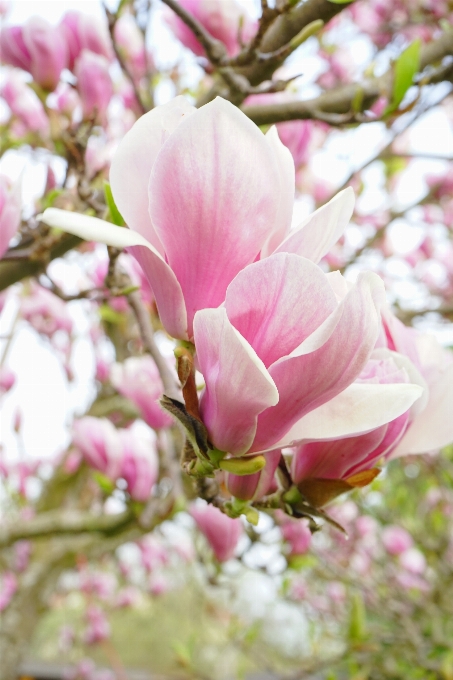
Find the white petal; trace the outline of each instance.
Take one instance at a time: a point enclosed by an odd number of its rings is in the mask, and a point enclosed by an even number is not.
[[[296,423],[280,442],[273,444],[273,448],[280,448],[302,440],[338,439],[368,432],[389,422],[406,412],[423,393],[423,388],[414,384],[360,384],[354,383],[335,398],[320,407],[309,413]]]

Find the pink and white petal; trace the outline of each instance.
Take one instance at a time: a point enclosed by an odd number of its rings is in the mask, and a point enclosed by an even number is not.
[[[162,254],[164,252],[162,244],[153,227],[149,213],[149,200],[148,196],[150,175],[156,158],[162,146],[171,134],[184,119],[196,111],[195,107],[191,106],[184,97],[178,96],[167,104],[155,108],[138,119],[119,144],[112,161],[110,171],[110,183],[115,202],[121,214],[130,228],[140,233]]]
[[[127,248],[136,258],[141,266],[153,290],[162,323],[169,334],[176,338],[187,339],[187,317],[181,288],[172,270],[150,243],[139,233],[129,229],[115,226],[100,219],[54,208],[49,208],[39,217],[42,221],[50,226],[64,230],[86,240],[91,240],[120,248]]]
[[[156,230],[164,246],[168,261],[182,287],[188,313],[189,327],[196,311],[208,307],[216,307],[223,302],[227,286],[238,272],[255,259],[274,227],[280,202],[279,189],[279,170],[271,148],[261,131],[236,107],[226,100],[218,98],[197,110],[196,115],[187,117],[173,133],[161,150],[154,164],[150,185],[150,215]]]
[[[273,125],[264,137],[271,147],[278,165],[280,178],[280,185],[279,189],[280,201],[277,218],[274,229],[268,241],[261,251],[261,259],[265,258],[273,252],[288,234],[291,226],[294,205],[295,187],[295,170],[293,158],[289,150],[281,141],[276,127]]]
[[[346,438],[302,443],[295,451],[291,463],[291,477],[296,484],[307,478],[341,479],[345,477],[348,469],[362,461],[382,443],[387,431],[387,424],[366,434]]]
[[[452,415],[453,393],[453,364],[450,364],[436,382],[429,385],[429,399],[426,408],[418,414],[398,446],[391,454],[391,459],[408,454],[421,454],[441,448],[453,442],[453,420]]]
[[[292,231],[276,250],[276,252],[292,252],[307,258],[316,263],[326,254],[342,235],[353,213],[355,199],[353,189],[349,187],[336,195],[327,203],[305,219],[296,229]]]
[[[338,306],[337,310],[293,353],[270,366],[269,371],[277,386],[280,398],[277,406],[262,413],[258,420],[257,433],[251,451],[267,449],[280,440],[293,425],[310,411],[330,400],[348,387],[358,376],[368,360],[376,341],[380,327],[380,308],[383,298],[383,284],[378,276],[368,272],[359,275],[357,282]]]
[[[287,431],[275,446],[284,447],[305,440],[314,440],[336,439],[363,434],[388,423],[405,413],[422,394],[422,387],[409,383],[381,384],[353,383],[341,393],[323,405],[313,410],[298,421]]]
[[[202,417],[214,446],[235,455],[241,455],[247,452],[254,438],[258,414],[278,402],[278,393],[274,383],[262,362],[248,343],[230,323],[224,308],[200,310],[194,317],[194,336],[197,353],[198,364],[205,380],[206,386],[201,398],[200,407]]]
[[[289,354],[317,329],[337,307],[335,296],[324,273],[311,261],[290,253],[280,253],[250,265],[237,275],[227,289],[225,304],[229,320],[254,349],[267,368],[281,357]]]

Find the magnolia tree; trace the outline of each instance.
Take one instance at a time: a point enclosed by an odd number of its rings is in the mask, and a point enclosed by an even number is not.
[[[190,590],[222,611],[224,644],[208,656],[209,635],[201,636],[201,648],[175,638],[173,657],[187,675],[218,677],[217,658],[234,648],[228,677],[240,674],[255,645],[268,668],[282,668],[283,658],[301,660],[288,646],[303,642],[304,668],[335,675],[342,660],[371,678],[405,677],[417,667],[421,677],[451,678],[451,611],[440,603],[451,589],[453,538],[447,527],[453,504],[448,446],[452,441],[453,357],[428,329],[447,341],[453,309],[453,195],[451,126],[453,65],[452,6],[449,0],[347,3],[329,0],[280,0],[251,8],[234,0],[163,0],[159,3],[122,0],[100,18],[69,10],[57,25],[35,16],[16,26],[8,17],[9,4],[2,2],[2,168],[18,154],[46,169],[45,189],[32,206],[24,201],[25,178],[0,175],[0,306],[18,309],[12,326],[4,330],[0,385],[3,400],[13,397],[16,377],[9,365],[9,349],[28,327],[45,340],[71,383],[74,378],[73,345],[83,316],[95,364],[91,404],[78,404],[68,430],[67,445],[41,459],[2,451],[0,647],[1,680],[14,680],[34,638],[41,615],[79,594],[79,622],[60,629],[59,649],[76,661],[75,649],[100,649],[118,677],[124,677],[108,615],[140,607],[147,598]],[[254,569],[266,573],[279,602],[297,611],[299,631],[276,635],[269,610],[248,617],[233,582]],[[389,643],[382,624],[386,609],[402,646],[409,640],[407,666],[381,662]],[[111,677],[86,658],[73,671],[73,679]],[[440,150],[421,144],[426,127],[437,125],[443,140]],[[434,631],[422,626],[427,601],[440,624]],[[167,30],[173,61],[159,47],[158,34]],[[384,469],[389,460],[417,454],[432,454]],[[19,411],[10,426],[20,440],[23,425]],[[66,267],[78,268],[75,287],[66,280]],[[364,617],[372,610],[374,647]],[[46,400],[49,388],[43,383],[39,400]],[[266,638],[276,644],[269,659]],[[140,665],[137,650],[127,663]]]

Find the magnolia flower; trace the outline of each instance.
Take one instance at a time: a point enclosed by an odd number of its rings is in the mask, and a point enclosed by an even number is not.
[[[413,540],[410,534],[406,530],[399,526],[395,525],[385,526],[381,533],[381,539],[385,549],[391,555],[399,555],[413,547]]]
[[[62,69],[66,66],[67,54],[64,37],[58,29],[39,16],[30,17],[22,26],[8,26],[3,28],[0,33],[0,46],[1,58],[3,62],[20,68],[31,73],[35,81],[47,90],[54,90],[58,83]]]
[[[375,379],[353,383],[366,366],[380,331],[380,309],[385,297],[382,281],[373,273],[361,273],[355,285],[349,287],[339,273],[326,275],[308,259],[289,253],[279,253],[249,266],[239,273],[227,289],[224,306],[198,311],[194,321],[194,336],[198,365],[205,379],[206,387],[201,397],[200,411],[214,447],[237,456],[276,449],[304,439],[339,438],[376,428],[401,415],[421,396],[423,389],[419,384],[397,382],[379,384]]]
[[[145,422],[153,428],[157,429],[170,426],[173,422],[169,415],[162,409],[158,401],[163,396],[163,385],[158,370],[154,361],[150,356],[146,355],[141,357],[129,357],[122,364],[117,363],[112,366],[110,376],[113,385],[119,393],[131,400],[140,411]]]
[[[43,106],[40,100],[34,91],[23,81],[18,72],[12,70],[7,73],[3,83],[0,88],[0,93],[11,110],[12,114],[18,119],[24,128],[23,133],[34,132],[40,133],[44,136],[48,136],[50,131],[50,123]]]
[[[192,506],[190,512],[196,523],[199,529],[204,535],[208,541],[218,561],[223,562],[229,560],[233,555],[242,532],[242,525],[240,519],[232,519],[215,507],[211,505],[198,503]]]
[[[249,42],[257,30],[257,22],[251,19],[244,6],[235,0],[186,0],[178,0],[182,7],[198,20],[213,37],[223,42],[230,57],[240,50],[238,39],[239,35],[245,44]],[[165,19],[177,38],[188,48],[198,56],[205,56],[205,51],[190,29],[177,15],[170,11],[165,11]]]
[[[134,77],[140,79],[146,73],[147,63],[146,51],[144,37],[137,25],[133,16],[128,12],[124,12],[115,24],[114,31],[115,41],[125,61]]]
[[[76,61],[84,49],[88,50],[93,53],[103,56],[110,60],[113,54],[107,27],[91,15],[75,11],[70,11],[65,14],[60,24],[60,28],[66,40],[68,55],[68,60],[67,64],[69,69],[73,71]]]
[[[386,345],[389,349],[407,356],[421,377],[419,381],[424,385],[425,397],[422,403],[410,414],[404,434],[397,446],[390,452],[388,457],[394,458],[409,454],[419,454],[437,450],[453,442],[453,420],[451,416],[451,406],[453,402],[453,353],[442,347],[432,335],[404,326],[388,309],[384,309],[383,317],[385,337],[381,339],[381,343]]]
[[[143,438],[143,436],[132,429],[124,429],[119,431],[119,435],[123,446],[122,457],[122,465],[120,475],[127,483],[127,489],[131,497],[135,500],[141,502],[145,502],[149,497],[158,477],[159,464],[157,454],[154,443],[148,438]]]
[[[81,98],[84,118],[88,119],[95,116],[97,120],[103,123],[106,117],[106,111],[113,94],[113,84],[109,72],[109,64],[105,57],[96,54],[87,50],[83,50],[76,64],[74,71],[77,78],[77,89]]]
[[[11,240],[19,229],[21,217],[21,183],[19,181],[12,185],[6,176],[0,174],[0,259],[8,249]]]
[[[36,284],[32,284],[30,294],[22,299],[20,308],[21,316],[39,333],[47,336],[50,338],[58,331],[63,331],[69,335],[72,330],[72,320],[68,312],[66,304],[58,297],[48,290]]]
[[[292,252],[318,262],[340,237],[352,214],[354,198],[352,189],[346,189],[290,232],[294,193],[294,165],[289,151],[282,145],[274,127],[265,135],[235,106],[219,97],[198,110],[189,105],[182,96],[155,109],[140,118],[122,140],[112,160],[110,179],[114,199],[130,229],[116,227],[101,220],[52,208],[45,211],[42,220],[51,226],[61,228],[88,240],[95,240],[119,247],[127,247],[138,260],[151,284],[162,323],[169,334],[176,338],[189,339],[193,337],[193,317],[198,310],[218,306],[223,302],[227,288],[237,273],[249,264],[274,252]]]
[[[16,376],[14,372],[6,366],[2,365],[0,368],[0,396],[2,396],[11,389],[14,385],[16,381]]]
[[[106,418],[98,418],[86,416],[75,421],[73,427],[73,443],[82,453],[87,463],[92,467],[106,475],[111,479],[117,479],[120,474],[123,461],[122,460],[123,445],[116,429],[112,423]]]

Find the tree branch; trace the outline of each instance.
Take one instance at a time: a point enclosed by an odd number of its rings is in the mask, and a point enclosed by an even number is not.
[[[136,291],[131,293],[127,296],[128,301],[136,317],[144,347],[154,360],[157,366],[164,388],[165,393],[169,396],[179,398],[179,391],[177,383],[166,361],[160,352],[155,341],[153,331],[148,312],[141,301],[140,292]]]
[[[58,510],[41,514],[30,520],[24,522],[15,521],[13,525],[0,527],[0,547],[6,547],[19,540],[42,538],[59,535],[91,533],[98,533],[108,536],[123,530],[134,523],[135,518],[130,510],[114,515],[95,515],[75,510]]]
[[[243,112],[258,125],[264,125],[298,119],[318,119],[325,120],[327,114],[332,114],[337,117],[342,114],[351,114],[348,119],[339,118],[337,122],[332,119],[327,122],[334,124],[341,124],[354,122],[354,103],[360,100],[360,110],[365,111],[382,93],[390,96],[393,77],[393,67],[380,77],[339,87],[326,92],[313,99],[298,101],[292,101],[273,104],[246,106],[242,107]],[[452,32],[446,32],[438,39],[424,46],[422,50],[420,71],[422,72],[427,66],[440,60],[446,56],[453,55],[453,36]],[[453,64],[449,63],[421,78],[421,84],[429,84],[449,80],[453,77]]]

